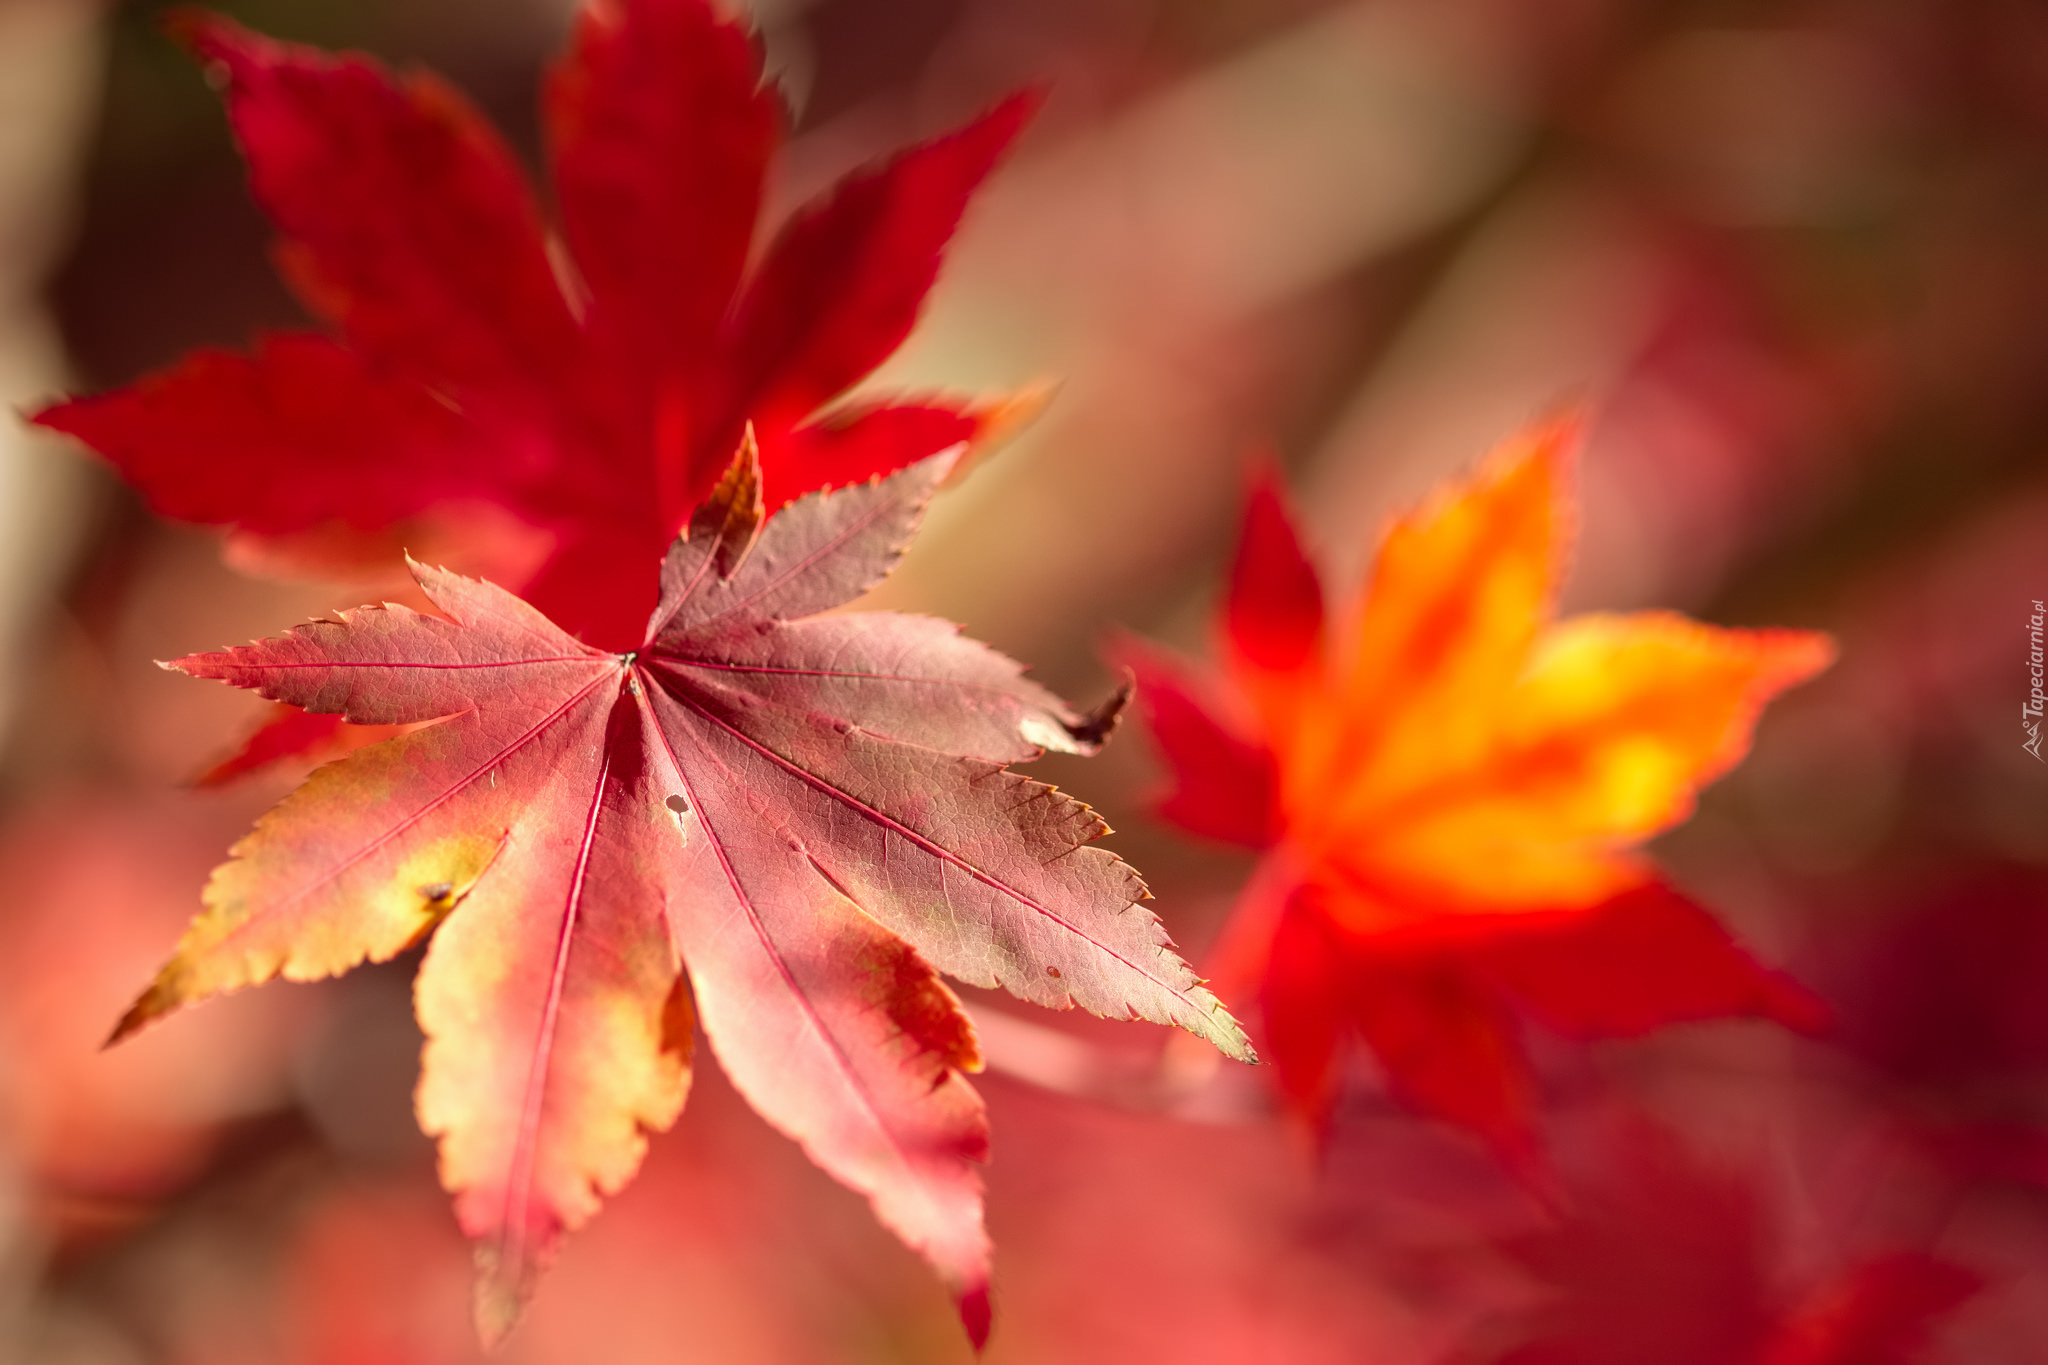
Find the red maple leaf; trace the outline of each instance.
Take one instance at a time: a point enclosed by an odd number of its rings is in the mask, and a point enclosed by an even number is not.
[[[277,262],[303,304],[332,330],[263,336],[249,355],[209,349],[124,390],[50,406],[34,419],[92,445],[164,516],[229,529],[237,558],[318,575],[396,564],[399,545],[431,546],[458,568],[511,586],[574,635],[617,649],[638,643],[662,554],[751,424],[759,440],[769,510],[808,490],[887,473],[1003,425],[1015,410],[941,399],[829,406],[906,339],[968,199],[1027,119],[1033,100],[1015,97],[967,128],[853,176],[785,223],[750,270],[747,257],[783,113],[747,33],[703,0],[594,0],[547,85],[544,112],[564,249],[557,251],[517,159],[462,95],[429,74],[392,75],[373,60],[273,42],[211,15],[181,13],[171,25],[225,86],[229,118],[249,165],[254,196],[281,229]]]
[[[826,1170],[869,1197],[880,1219],[932,1262],[956,1292],[977,1341],[986,1332],[988,1256],[976,1167],[987,1146],[982,1103],[959,1074],[980,1065],[971,1024],[936,971],[1048,1005],[1177,1024],[1246,1059],[1244,1035],[1166,941],[1134,871],[1091,843],[1107,829],[1089,808],[1005,767],[1049,747],[1086,753],[1101,733],[1003,657],[932,618],[883,613],[818,615],[871,587],[895,562],[953,456],[934,457],[883,481],[803,499],[764,524],[757,462],[749,445],[665,559],[659,603],[636,648],[616,654],[579,642],[506,590],[421,565],[416,578],[445,620],[396,606],[355,610],[268,641],[167,665],[362,724],[431,724],[325,767],[257,824],[214,875],[178,952],[119,1025],[117,1038],[183,1003],[276,976],[310,980],[391,956],[432,933],[415,992],[426,1043],[417,1100],[465,1229],[480,1242],[479,1322],[488,1338],[505,1331],[552,1244],[636,1171],[647,1131],[673,1123],[684,1099],[693,1012],[738,1090]]]
[[[1174,779],[1159,809],[1186,829],[1264,852],[1216,957],[1219,990],[1256,995],[1278,1077],[1294,1106],[1317,1121],[1328,1113],[1344,1040],[1355,1035],[1378,1057],[1392,1089],[1417,1107],[1478,1132],[1517,1162],[1530,1155],[1530,1081],[1515,1022],[1526,1014],[1573,1038],[1628,1037],[1674,1021],[1747,1014],[1811,1025],[1815,1008],[1802,990],[1754,962],[1707,913],[1666,885],[1631,846],[1688,815],[1694,789],[1737,762],[1765,699],[1826,665],[1831,647],[1808,632],[1721,630],[1662,612],[1552,620],[1555,582],[1566,548],[1558,486],[1571,423],[1538,430],[1500,452],[1473,482],[1451,486],[1387,531],[1370,583],[1342,639],[1327,629],[1321,588],[1270,477],[1254,487],[1222,622],[1228,688],[1136,641],[1121,647]]]

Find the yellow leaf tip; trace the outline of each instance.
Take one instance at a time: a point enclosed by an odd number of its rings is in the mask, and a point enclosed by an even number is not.
[[[480,1344],[485,1352],[494,1353],[499,1349],[516,1326],[523,1312],[525,1300],[518,1285],[486,1269],[480,1273],[475,1287],[474,1320]]]

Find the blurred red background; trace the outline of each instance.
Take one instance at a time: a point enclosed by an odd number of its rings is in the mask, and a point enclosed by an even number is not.
[[[1564,397],[1595,411],[1571,607],[1675,606],[1719,623],[1821,626],[1840,638],[1842,663],[1767,715],[1754,753],[1658,851],[1676,879],[1831,1001],[1839,1027],[1820,1041],[1729,1022],[1587,1051],[1536,1038],[1563,1198],[1545,1205],[1505,1179],[1470,1139],[1401,1113],[1361,1073],[1324,1154],[1282,1121],[1257,1076],[1226,1070],[1169,1092],[1147,1082],[1163,1031],[1046,1015],[975,993],[992,1058],[990,1221],[999,1249],[994,1361],[1996,1362],[2048,1357],[2048,771],[2021,748],[2028,618],[2048,570],[2048,12],[2023,0],[1699,3],[1580,0],[760,0],[751,11],[798,114],[775,201],[786,208],[852,165],[947,127],[1024,83],[1049,86],[1048,109],[970,213],[920,332],[873,384],[989,390],[1060,381],[1045,417],[948,497],[881,600],[954,618],[1084,700],[1110,687],[1095,646],[1112,623],[1200,650],[1251,449],[1278,452],[1323,561],[1354,583],[1385,515]],[[408,1108],[417,1052],[404,963],[206,1006],[109,1055],[95,1044],[173,941],[209,867],[290,775],[203,794],[179,789],[257,718],[255,700],[159,672],[149,661],[262,634],[356,596],[236,576],[204,533],[154,522],[90,460],[11,425],[0,450],[0,1357],[55,1362],[439,1362],[471,1359],[466,1256]],[[300,320],[273,272],[216,99],[143,4],[0,0],[0,393],[16,404],[123,383],[197,346]],[[939,1286],[866,1212],[709,1076],[638,1182],[565,1251],[506,1360],[951,1361],[970,1355]],[[568,22],[569,0],[254,0],[222,7],[266,32],[440,68],[534,156],[534,81]],[[1153,758],[1135,731],[1097,758],[1039,765],[1106,813],[1179,942],[1198,955],[1246,872],[1237,857],[1181,841],[1143,814]]]

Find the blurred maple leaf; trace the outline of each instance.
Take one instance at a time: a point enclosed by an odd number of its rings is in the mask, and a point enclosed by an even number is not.
[[[1822,1286],[1779,1321],[1762,1358],[1762,1365],[1907,1365],[1926,1358],[1931,1343],[1948,1318],[1986,1288],[1986,1278],[1974,1270],[1922,1252],[1905,1251],[1871,1258]]]
[[[747,33],[703,0],[597,0],[581,13],[571,47],[548,81],[544,111],[566,252],[557,253],[516,158],[461,94],[427,73],[395,78],[372,59],[273,42],[211,15],[181,11],[170,27],[219,76],[257,199],[282,230],[277,262],[303,304],[336,331],[267,335],[250,355],[205,350],[122,391],[52,405],[34,419],[92,445],[164,516],[229,529],[241,561],[322,577],[394,565],[402,543],[512,587],[571,633],[614,649],[638,643],[661,556],[751,423],[759,439],[769,510],[813,488],[859,482],[1007,426],[1019,409],[941,399],[830,405],[906,339],[969,197],[1022,127],[1035,101],[1016,96],[967,128],[853,176],[793,217],[747,270],[768,165],[784,115]]]
[[[220,839],[209,813],[189,808],[172,813],[101,790],[50,788],[0,821],[0,883],[9,889],[0,927],[0,1119],[10,1159],[22,1162],[34,1180],[38,1217],[58,1238],[103,1236],[146,1218],[202,1168],[224,1123],[285,1104],[290,1061],[313,1000],[248,998],[187,1030],[150,1039],[116,1057],[98,1053],[106,1022],[189,911],[190,887]]]
[[[1387,531],[1368,587],[1342,640],[1329,639],[1321,588],[1269,477],[1254,486],[1222,621],[1227,691],[1182,662],[1133,640],[1120,645],[1174,779],[1159,808],[1184,829],[1264,851],[1213,962],[1221,993],[1256,993],[1281,1084],[1300,1113],[1321,1121],[1332,1102],[1342,1041],[1355,1032],[1380,1060],[1392,1089],[1417,1107],[1479,1133],[1517,1165],[1532,1155],[1528,1069],[1515,1029],[1522,1012],[1572,1037],[1634,1036],[1666,1023],[1746,1013],[1811,1026],[1819,1008],[1801,988],[1753,961],[1707,913],[1665,884],[1632,846],[1689,815],[1695,788],[1734,765],[1767,698],[1823,668],[1832,655],[1826,638],[1805,632],[1722,630],[1662,612],[1553,619],[1556,582],[1567,544],[1560,469],[1576,423],[1541,426],[1498,452],[1473,481],[1451,486]]]
[[[1712,1168],[1698,1161],[1667,1131],[1642,1118],[1614,1124],[1583,1155],[1597,1158],[1574,1179],[1574,1214],[1561,1226],[1509,1242],[1504,1249],[1541,1284],[1544,1300],[1522,1315],[1520,1343],[1485,1357],[1495,1365],[1630,1365],[1652,1359],[1672,1365],[1905,1365],[1925,1359],[1928,1344],[1949,1317],[1987,1285],[1982,1274],[1923,1251],[1892,1249],[1875,1254],[1832,1247],[1832,1268],[1802,1284],[1789,1282],[1779,1263],[1783,1236],[1766,1196],[1771,1184],[1757,1173]]]
[[[637,649],[620,655],[581,643],[504,589],[420,565],[414,573],[445,621],[398,606],[360,609],[268,641],[170,665],[360,724],[432,724],[328,766],[257,824],[215,874],[178,952],[117,1028],[117,1038],[186,1002],[274,977],[313,979],[393,955],[432,932],[415,993],[426,1044],[417,1101],[465,1230],[480,1241],[479,1324],[488,1340],[507,1330],[553,1242],[632,1176],[649,1130],[671,1125],[683,1104],[694,1011],[736,1088],[826,1170],[870,1198],[880,1219],[940,1269],[978,1343],[986,1333],[988,1256],[976,1167],[987,1149],[982,1103],[958,1073],[980,1066],[972,1025],[933,969],[1051,1006],[1177,1024],[1248,1060],[1244,1035],[1168,944],[1134,871],[1091,843],[1107,829],[1088,807],[1005,768],[1046,748],[1092,752],[1105,721],[1076,715],[1009,660],[932,618],[882,613],[818,616],[874,585],[899,557],[953,456],[937,456],[886,480],[801,500],[765,524],[758,465],[750,442],[664,562],[659,603]]]

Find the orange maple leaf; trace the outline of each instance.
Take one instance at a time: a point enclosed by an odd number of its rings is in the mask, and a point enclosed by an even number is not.
[[[1355,1034],[1377,1055],[1393,1091],[1418,1108],[1475,1130],[1513,1159],[1530,1154],[1530,1081],[1514,1020],[1525,1013],[1572,1037],[1630,1036],[1678,1020],[1749,1014],[1812,1027],[1819,1009],[1800,987],[1753,960],[1712,917],[1663,882],[1638,845],[1692,813],[1696,790],[1740,761],[1763,704],[1832,661],[1831,642],[1811,631],[1718,629],[1665,611],[1555,618],[1556,588],[1571,538],[1564,466],[1580,425],[1570,418],[1534,428],[1495,453],[1470,481],[1452,484],[1387,530],[1365,592],[1340,630],[1327,623],[1321,589],[1270,475],[1255,485],[1222,619],[1225,690],[1148,645],[1121,646],[1175,780],[1160,811],[1186,829],[1261,849],[1265,853],[1211,964],[1225,995],[1258,995],[1271,1056],[1292,1105],[1317,1122],[1328,1116],[1343,1042]]]

